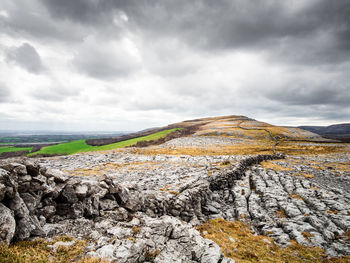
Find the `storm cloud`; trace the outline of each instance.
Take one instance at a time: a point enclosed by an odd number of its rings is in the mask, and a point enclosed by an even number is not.
[[[111,79],[121,77],[125,77],[137,70],[138,64],[138,60],[137,55],[133,54],[131,49],[126,45],[129,43],[123,43],[120,41],[116,43],[109,41],[109,43],[105,42],[102,49],[99,41],[87,39],[84,43],[81,49],[77,53],[72,62],[79,71],[89,76],[99,79]]]
[[[69,127],[69,123],[76,122],[83,129],[90,129],[86,117],[103,129],[112,130],[132,130],[205,116],[239,114],[282,125],[325,124],[347,121],[350,114],[350,23],[350,2],[346,0],[329,1],[325,0],[271,0],[267,1],[245,0],[198,0],[194,1],[150,0],[75,0],[4,0],[0,10],[0,76],[4,84],[0,89],[2,105],[6,104],[5,94],[10,90],[17,99],[10,108],[0,109],[17,121],[16,127],[20,128],[23,121],[19,116],[26,104],[26,118],[45,116],[44,107],[33,106],[37,101],[50,103],[49,108],[66,110],[49,112],[47,118],[53,118]],[[48,121],[43,117],[42,122]]]
[[[41,72],[45,69],[41,61],[40,55],[38,53],[34,47],[27,43],[23,43],[21,46],[17,47],[12,47],[5,51],[6,53],[6,60],[11,63],[13,63],[21,67],[31,73],[37,74]]]
[[[0,82],[0,103],[7,102],[10,97],[10,91],[6,85]]]

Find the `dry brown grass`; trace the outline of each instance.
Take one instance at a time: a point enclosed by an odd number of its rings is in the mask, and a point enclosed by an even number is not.
[[[240,221],[230,222],[220,219],[207,221],[204,225],[197,227],[203,237],[210,239],[217,243],[221,248],[225,256],[232,258],[238,263],[265,262],[281,263],[290,262],[336,262],[341,263],[350,262],[350,257],[346,256],[341,258],[333,259],[326,259],[325,251],[321,248],[304,246],[292,241],[292,245],[284,249],[276,245],[270,237],[258,235],[254,235],[254,234],[247,225]]]
[[[178,191],[172,190],[167,191],[172,194],[177,196],[179,193]]]
[[[310,243],[310,239],[312,236],[312,234],[308,232],[302,232],[302,234],[306,240],[307,239]]]
[[[96,166],[92,168],[78,169],[71,171],[66,170],[63,172],[67,172],[75,176],[101,176],[106,173],[109,173],[117,171],[120,169],[125,169],[129,171],[131,171],[139,169],[154,169],[157,164],[158,166],[158,163],[154,162],[133,162],[129,163],[106,163]]]
[[[150,262],[154,262],[152,261],[160,254],[160,250],[156,249],[151,249],[153,250],[148,250],[146,253],[146,258],[145,260]]]
[[[338,214],[339,212],[340,211],[332,210],[328,210],[327,213],[334,214]]]
[[[280,218],[287,218],[287,215],[284,209],[281,209],[277,211],[277,216]]]
[[[288,142],[284,141],[279,144],[276,148],[277,153],[278,152],[283,152],[289,155],[304,155],[325,154],[331,154],[336,153],[349,152],[349,151],[346,144],[339,144],[335,146],[335,145],[325,143],[321,144],[322,143],[314,144],[310,143],[310,145],[307,145],[296,142]]]
[[[235,145],[219,146],[197,147],[173,147],[169,148],[161,147],[153,147],[138,149],[133,149],[133,153],[148,155],[166,154],[169,155],[191,155],[195,156],[206,155],[243,155],[266,154],[272,154],[272,148],[270,145],[260,144],[254,143],[256,144]]]
[[[312,174],[303,173],[299,173],[295,175],[300,176],[302,176],[306,178],[314,178],[314,175]]]
[[[0,263],[35,263],[39,262],[44,263],[66,263],[70,262],[85,263],[106,263],[111,261],[103,259],[83,257],[82,255],[87,244],[87,241],[83,240],[75,240],[76,242],[74,246],[68,247],[58,247],[57,251],[53,251],[53,250],[47,246],[51,245],[58,241],[70,241],[74,239],[67,237],[57,237],[52,242],[48,242],[43,239],[39,239],[34,241],[21,241],[16,243],[9,246],[4,244],[0,244]]]
[[[133,234],[136,235],[141,231],[141,228],[137,226],[133,226],[132,229]]]
[[[304,198],[298,195],[294,194],[290,194],[290,197],[296,199],[304,200]]]
[[[159,190],[170,193],[171,194],[172,194],[177,196],[179,193],[178,191],[172,190],[168,188],[172,187],[172,185],[167,185],[163,187],[159,189]]]
[[[330,162],[332,163],[324,163],[322,167],[321,165],[320,168],[324,170],[329,169],[333,169],[337,171],[350,172],[350,162],[340,163]]]
[[[156,147],[136,148],[128,149],[129,152],[137,154],[154,155],[160,154],[177,155],[192,155],[196,156],[205,155],[245,155],[268,154],[272,154],[272,147],[274,143],[270,140],[264,139],[259,140],[246,140],[235,145],[215,145],[204,147],[183,147],[179,146],[175,147]],[[283,142],[275,148],[277,152],[283,152],[289,155],[304,155],[327,154],[341,153],[350,151],[346,148],[346,144],[341,144],[334,146],[328,144],[312,145],[301,145],[296,142]],[[344,165],[344,169],[346,169],[347,165]]]
[[[293,169],[291,168],[282,166],[276,163],[279,161],[272,161],[268,160],[270,161],[265,161],[261,162],[262,167],[266,169],[271,169],[275,171],[289,171]]]
[[[341,175],[345,172],[350,172],[350,162],[337,163],[335,162],[315,162],[314,160],[311,166],[311,167],[318,170],[332,170],[340,175]]]
[[[345,237],[347,241],[350,241],[350,231],[346,231],[344,234]]]

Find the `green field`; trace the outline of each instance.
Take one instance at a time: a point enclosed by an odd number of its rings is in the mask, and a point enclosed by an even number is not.
[[[0,154],[6,152],[14,152],[19,151],[30,150],[28,151],[32,150],[32,147],[17,147],[7,146],[3,146],[5,147],[0,147]]]
[[[172,132],[177,130],[181,130],[181,128],[172,129],[166,130],[159,132],[146,136],[140,137],[119,142],[111,144],[100,146],[93,146],[86,144],[86,140],[79,140],[66,143],[63,143],[51,146],[44,147],[39,151],[29,154],[29,156],[40,154],[64,154],[68,155],[82,152],[97,151],[109,150],[133,145],[141,141],[145,141],[156,140],[165,137]]]

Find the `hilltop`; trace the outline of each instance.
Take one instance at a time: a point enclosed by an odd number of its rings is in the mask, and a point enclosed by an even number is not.
[[[349,240],[350,222],[350,144],[324,138],[317,134],[302,129],[270,125],[247,117],[234,115],[190,120],[126,135],[103,139],[87,140],[78,144],[95,150],[72,152],[68,155],[48,157],[38,156],[9,158],[0,162],[0,216],[1,240],[12,246],[0,245],[0,262],[31,262],[40,261],[70,262],[216,262],[349,262],[350,248]],[[63,147],[58,144],[51,147]]]

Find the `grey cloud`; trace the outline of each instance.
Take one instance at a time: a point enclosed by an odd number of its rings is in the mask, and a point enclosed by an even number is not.
[[[12,0],[2,0],[2,9],[5,10],[8,16],[0,16],[0,26],[2,30],[2,33],[15,37],[24,37],[28,39],[33,39],[48,42],[53,42],[57,41],[65,43],[68,42],[78,42],[90,34],[96,32],[95,27],[89,26],[66,19],[52,19],[51,15],[40,1],[34,0],[29,1],[27,0],[16,0],[16,6]],[[96,26],[101,26],[101,24],[97,24]],[[101,30],[97,30],[98,33]]]
[[[10,90],[4,83],[0,82],[0,103],[8,102],[8,101],[10,97],[11,92]]]
[[[131,55],[125,50],[121,47],[114,47],[110,46],[106,48],[109,44],[105,43],[105,48],[94,43],[92,44],[82,45],[80,49],[72,61],[75,67],[81,72],[91,77],[104,80],[109,80],[120,77],[125,77],[136,71],[138,69],[139,65],[135,58]]]
[[[294,83],[284,87],[284,89],[274,90],[267,93],[270,99],[276,100],[285,104],[292,105],[308,106],[315,105],[336,105],[340,108],[345,107],[350,107],[349,100],[350,102],[350,86],[346,86],[349,84],[336,84],[331,81],[327,82],[329,83],[325,83],[321,86],[316,85],[312,86],[306,82]]]
[[[99,1],[87,0],[70,1],[42,0],[42,4],[46,6],[52,16],[61,20],[66,19],[88,25],[99,25],[100,30],[104,30],[109,25],[113,23],[113,16],[118,12],[123,12],[129,17],[129,22],[126,26],[149,39],[157,39],[171,36],[181,39],[194,48],[199,48],[205,50],[218,50],[247,49],[266,52],[280,60],[290,60],[299,63],[299,60],[311,62],[334,63],[348,59],[350,46],[350,2],[346,0],[329,1],[325,0],[305,1],[284,1],[276,0],[266,1],[244,0],[223,0],[219,1],[203,0],[193,1],[181,0],[177,1],[167,0],[160,1],[154,0],[146,0],[142,1],[134,0],[123,1],[103,0]],[[313,48],[308,42],[317,42],[317,47]],[[324,35],[324,42],[318,40],[320,35]]]
[[[147,111],[158,110],[169,111],[180,108],[180,105],[173,101],[173,103],[169,103],[162,101],[153,101],[145,100],[141,100],[139,101],[133,101],[129,106],[128,104],[127,109],[142,111]]]
[[[45,69],[44,65],[42,63],[40,56],[34,47],[27,43],[23,43],[21,46],[17,47],[13,47],[7,50],[6,51],[6,60],[11,63],[13,63],[21,67],[31,73],[33,73],[37,74],[41,72]]]
[[[58,70],[57,75],[64,77],[65,84],[88,85],[89,94],[75,94],[76,87],[64,87],[63,83],[29,91],[34,99],[68,105],[72,98],[96,105],[103,105],[114,111],[113,107],[131,112],[147,111],[146,115],[158,110],[187,118],[198,116],[240,114],[256,117],[276,115],[301,119],[307,115],[311,118],[328,120],[349,117],[350,72],[350,2],[346,0],[284,0],[259,1],[255,0],[177,0],[27,0],[3,0],[2,7],[10,16],[0,16],[0,26],[4,34],[9,36],[10,41],[25,41],[47,45],[51,53],[62,47],[65,56],[49,69]],[[42,72],[43,65],[36,49],[31,49],[32,58],[19,55],[24,47],[6,51],[7,60],[35,73]],[[125,85],[124,92],[95,90],[100,85]],[[120,43],[126,39],[131,42],[131,46],[140,58],[136,58]],[[46,63],[53,63],[56,58],[52,56]],[[39,84],[45,78],[41,75],[37,78]],[[78,74],[105,81],[103,83]],[[140,79],[145,81],[144,88],[140,83]],[[70,70],[73,64],[76,72]],[[57,72],[52,72],[50,79]]]
[[[50,87],[46,87],[38,88],[32,91],[31,94],[35,99],[39,100],[55,102],[61,102],[69,98],[70,97],[74,97],[79,95],[81,90],[72,88],[66,87],[60,84],[56,84]]]
[[[137,24],[156,34],[174,34],[181,37],[193,46],[204,49],[221,50],[239,49],[268,52],[272,56],[278,56],[277,60],[294,60],[294,55],[302,62],[312,62],[335,63],[339,61],[345,61],[349,58],[350,28],[350,4],[347,0],[331,1],[313,1],[311,5],[304,2],[304,5],[292,12],[293,1],[248,1],[238,0],[234,1],[184,1],[178,2],[175,6],[167,1],[163,1],[153,9],[151,4],[135,10],[129,8],[127,13]],[[166,23],[161,23],[162,19],[166,19]],[[318,38],[321,34],[323,41]]]
[[[61,1],[53,0],[42,0],[43,4],[45,4],[49,11],[50,11],[51,15],[58,18],[69,19],[79,22],[97,22],[102,16],[100,11],[108,11],[104,7],[104,1],[84,0],[76,0],[72,1],[68,0],[59,0]]]

